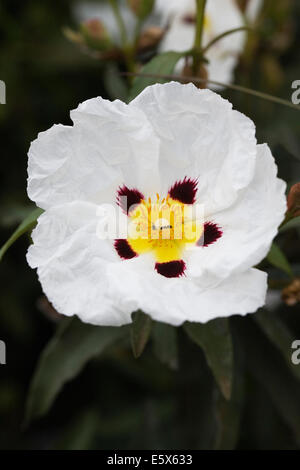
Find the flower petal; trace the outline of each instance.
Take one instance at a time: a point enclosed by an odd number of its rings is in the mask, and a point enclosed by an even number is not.
[[[49,209],[39,218],[37,226],[32,235],[34,244],[30,246],[27,256],[28,263],[33,268],[37,268],[38,275],[44,292],[57,311],[67,316],[78,315],[82,321],[93,324],[118,326],[131,322],[130,312],[126,313],[122,312],[115,301],[113,294],[109,294],[109,287],[106,273],[107,267],[111,264],[123,264],[114,249],[112,240],[102,240],[97,237],[97,225],[99,221],[96,205],[84,202],[75,202]]]
[[[224,317],[236,314],[244,315],[255,311],[264,304],[267,287],[267,274],[255,269],[251,269],[244,273],[232,276],[213,287],[205,288],[198,283],[184,276],[177,278],[167,278],[149,270],[149,260],[139,258],[120,265],[110,265],[108,271],[110,279],[110,286],[114,293],[116,301],[124,311],[133,311],[141,309],[155,320],[175,325],[179,325],[186,321],[205,322],[217,317]]]
[[[202,203],[205,201],[206,213],[212,213],[232,205],[241,190],[248,185],[253,177],[256,157],[256,149],[255,128],[253,122],[240,113],[232,110],[232,105],[215,93],[209,90],[199,90],[193,84],[183,85],[173,82],[163,85],[155,85],[147,88],[134,100],[130,103],[129,107],[137,107],[143,110],[160,140],[159,171],[164,176],[162,187],[156,190],[161,193],[166,194],[169,188],[176,181],[185,177],[198,180],[197,200]]]
[[[286,209],[286,199],[285,194],[286,184],[281,180],[277,178],[277,167],[268,145],[257,145],[257,164],[254,178],[238,202],[226,210],[215,215],[211,220],[222,228],[223,235],[217,242],[205,247],[192,248],[189,253],[188,272],[191,276],[203,276],[207,280],[211,277],[224,278],[235,272],[242,272],[260,262],[267,254],[273,239],[277,233],[278,227],[283,220]]]
[[[157,168],[158,154],[158,141],[144,114],[136,108],[131,108],[120,101],[111,102],[98,97],[82,103],[76,110],[71,112],[71,116],[74,122],[74,127],[57,125],[46,131],[39,134],[37,139],[32,143],[29,152],[28,177],[28,195],[40,207],[46,209],[52,206],[78,200],[100,203],[115,201],[116,193],[119,186],[125,184],[131,187],[137,187],[144,192],[148,192],[152,187],[152,182],[159,179]]]

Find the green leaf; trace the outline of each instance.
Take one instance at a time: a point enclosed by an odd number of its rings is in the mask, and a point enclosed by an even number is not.
[[[140,357],[148,341],[151,331],[152,325],[152,321],[150,317],[141,311],[137,311],[132,314],[133,321],[131,325],[131,341],[133,353],[135,358]]]
[[[103,81],[106,89],[111,99],[115,100],[116,99],[122,100],[122,101],[126,102],[128,98],[128,87],[124,79],[120,76],[120,72],[116,64],[112,62],[107,64],[104,69],[103,74]]]
[[[101,327],[85,324],[73,316],[71,319],[64,320],[54,337],[50,341],[42,353],[39,360],[31,383],[27,400],[25,423],[29,423],[33,419],[37,418],[45,414],[51,406],[62,387],[69,381],[79,374],[88,361],[101,353],[109,346],[127,334],[129,327]]]
[[[178,365],[178,356],[177,333],[177,329],[171,325],[155,322],[153,329],[153,342],[154,352],[157,358],[163,363],[167,365],[172,369],[177,369]]]
[[[143,67],[140,72],[147,74],[158,74],[167,75],[172,73],[178,60],[183,56],[183,52],[169,51],[156,56]],[[155,83],[165,83],[169,80],[162,78],[157,78],[136,76],[134,80],[130,93],[129,101],[133,99],[141,93],[146,87]]]
[[[290,372],[280,355],[274,353],[274,349],[271,345],[260,332],[252,317],[248,319],[237,319],[239,326],[239,331],[245,350],[245,355],[247,363],[247,368],[253,377],[261,384],[267,392],[271,401],[276,408],[281,417],[283,422],[286,423],[293,432],[299,446],[300,442],[300,403],[299,399],[300,389],[300,384]]]
[[[233,373],[233,347],[228,318],[221,318],[209,322],[205,324],[193,323],[185,323],[184,327],[187,333],[192,340],[203,349],[205,356],[215,378],[224,396],[227,400],[230,399],[232,387]]]
[[[265,310],[262,310],[252,316],[268,338],[278,349],[282,354],[285,360],[288,367],[295,377],[300,380],[300,370],[299,366],[293,364],[291,360],[292,351],[291,346],[295,338],[295,336],[289,329],[283,321],[274,313],[269,312]]]
[[[27,216],[21,224],[20,224],[12,235],[2,247],[0,250],[0,261],[1,261],[5,253],[12,244],[20,237],[25,233],[33,229],[39,216],[43,213],[42,209],[37,208]]]
[[[282,233],[288,230],[296,228],[300,228],[300,216],[298,216],[290,220],[284,225],[279,229],[279,233]]]
[[[217,437],[215,447],[218,450],[231,450],[235,449],[238,441],[242,416],[242,412],[245,400],[245,380],[244,347],[238,335],[233,327],[232,336],[234,347],[234,369],[231,399],[226,401],[223,396],[219,393],[216,404],[216,413],[218,426],[217,429]]]
[[[292,270],[288,260],[282,251],[276,243],[273,243],[270,250],[268,256],[267,254],[267,259],[269,263],[285,272],[290,276],[293,276]]]

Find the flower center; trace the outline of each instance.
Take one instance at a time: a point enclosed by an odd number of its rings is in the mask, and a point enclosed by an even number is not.
[[[129,212],[129,232],[128,241],[133,250],[138,254],[153,252],[156,262],[163,263],[181,259],[183,250],[189,245],[195,244],[200,237],[203,231],[203,225],[194,218],[190,207],[187,205],[172,199],[169,195],[161,200],[158,193],[154,202],[149,197],[148,202],[144,199]]]
[[[185,273],[186,265],[182,257],[184,250],[190,246],[206,247],[215,242],[223,235],[221,229],[215,222],[198,220],[196,198],[198,181],[189,177],[185,177],[181,180],[176,181],[169,190],[166,198],[161,199],[159,194],[156,195],[156,200],[146,199],[138,189],[131,189],[124,185],[119,187],[117,193],[117,203],[128,217],[128,239],[115,239],[114,247],[121,259],[128,260],[145,253],[153,253],[155,261],[155,269],[157,273],[168,278],[179,277]]]

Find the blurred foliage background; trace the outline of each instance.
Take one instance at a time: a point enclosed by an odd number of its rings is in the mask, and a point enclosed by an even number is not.
[[[25,235],[7,252],[0,266],[0,338],[7,344],[7,365],[0,365],[0,449],[204,449],[223,448],[246,449],[300,449],[300,368],[291,364],[291,342],[300,338],[299,303],[289,307],[281,300],[280,289],[290,281],[287,275],[264,262],[263,268],[269,270],[272,287],[266,309],[246,318],[232,317],[230,321],[234,351],[234,377],[232,398],[228,401],[223,398],[208,366],[203,352],[180,328],[175,331],[178,347],[163,363],[157,359],[157,344],[152,336],[141,358],[134,360],[127,336],[81,367],[75,377],[63,387],[53,405],[43,417],[30,422],[25,420],[25,405],[31,380],[41,353],[62,322],[43,297],[36,273],[28,267],[24,256],[30,239]],[[27,154],[30,142],[42,131],[57,123],[70,124],[69,110],[77,107],[79,102],[98,95],[111,98],[114,91],[107,87],[107,68],[104,63],[83,53],[63,35],[65,26],[76,28],[73,12],[75,1],[2,0],[0,6],[0,79],[5,81],[7,88],[7,104],[0,106],[1,154],[0,218],[1,244],[7,240],[16,226],[32,210],[26,194]],[[235,75],[235,83],[291,100],[291,83],[300,78],[300,2],[289,0],[266,1],[261,21],[261,36],[251,35]],[[256,124],[258,141],[270,144],[279,168],[279,175],[290,185],[300,181],[300,160],[299,113],[295,110],[230,90],[225,90],[221,94],[231,100],[235,107],[253,119]],[[284,251],[296,275],[300,275],[299,229],[293,229],[279,236],[278,243]],[[82,335],[80,328],[77,336],[68,338],[70,350],[76,351]],[[66,360],[64,355],[56,355],[52,365],[55,375],[55,365]],[[51,371],[46,368],[44,380],[52,382]]]

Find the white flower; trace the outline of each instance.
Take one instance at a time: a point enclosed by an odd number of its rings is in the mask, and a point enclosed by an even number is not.
[[[161,44],[161,51],[175,50],[176,51],[185,51],[191,49],[194,42],[195,32],[196,4],[195,0],[157,0],[157,10],[170,20],[170,26]],[[206,56],[209,61],[207,68],[210,79],[226,83],[230,83],[233,78],[233,72],[239,57],[244,48],[246,35],[243,31],[225,37],[213,45],[208,51]],[[203,46],[205,46],[213,39],[226,31],[244,26],[245,22],[242,14],[235,1],[236,0],[207,0],[205,14],[203,41]],[[183,65],[183,60],[178,63],[177,70],[181,70]]]
[[[70,113],[74,126],[57,125],[40,134],[30,147],[28,173],[28,195],[45,212],[39,219],[27,257],[30,267],[36,268],[43,290],[58,311],[69,316],[76,314],[85,322],[101,325],[121,325],[131,322],[131,312],[141,309],[156,320],[176,325],[186,321],[206,322],[214,318],[253,312],[265,302],[267,274],[253,267],[266,256],[286,210],[285,183],[276,177],[277,168],[268,146],[256,144],[254,123],[246,117],[233,109],[230,103],[211,91],[198,89],[191,85],[170,84],[150,86],[128,105],[120,101],[110,102],[101,98],[90,99]],[[128,206],[135,202],[139,211],[132,209],[123,217],[143,230],[141,214],[153,207],[157,198],[167,198],[167,205],[192,209],[197,202],[204,210],[203,221],[195,220],[189,214],[182,224],[189,234],[193,226],[195,238],[175,240],[173,236],[141,239],[100,240],[96,229],[107,204],[120,205],[128,212],[121,199],[122,194],[128,196]],[[157,215],[157,219],[151,221],[155,234],[175,229],[177,220]]]

